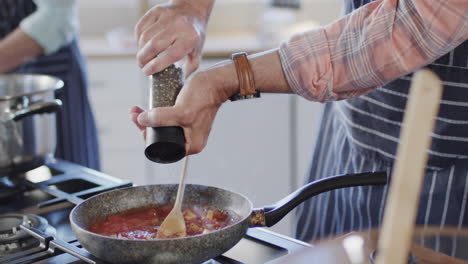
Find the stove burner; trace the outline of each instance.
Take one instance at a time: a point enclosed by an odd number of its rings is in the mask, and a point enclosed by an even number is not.
[[[39,241],[20,228],[21,224],[35,228],[49,234],[55,234],[55,228],[50,226],[45,218],[39,216],[28,214],[0,214],[0,256],[2,256],[18,252],[27,249],[35,247],[39,245]]]

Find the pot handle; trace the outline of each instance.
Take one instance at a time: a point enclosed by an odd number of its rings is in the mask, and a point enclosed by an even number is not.
[[[387,182],[387,175],[385,171],[380,171],[378,172],[370,172],[354,174],[347,174],[324,178],[310,183],[302,187],[276,203],[270,206],[267,206],[259,210],[264,212],[264,223],[260,224],[260,226],[265,226],[270,227],[274,225],[278,222],[292,210],[301,203],[310,198],[318,194],[328,191],[341,188],[357,186],[376,185],[385,185]],[[254,210],[254,216],[256,211],[258,216],[258,211]],[[253,226],[258,226],[258,224],[254,224]]]
[[[62,105],[62,101],[58,99],[49,102],[45,102],[35,103],[23,109],[18,110],[14,112],[13,111],[13,116],[11,119],[14,121],[18,121],[24,118],[35,114],[48,113],[56,112],[61,109]]]

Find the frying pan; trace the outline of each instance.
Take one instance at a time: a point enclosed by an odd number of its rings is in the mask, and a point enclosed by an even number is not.
[[[187,237],[158,240],[130,240],[119,238],[114,238],[90,232],[88,228],[98,219],[102,219],[110,215],[130,209],[157,204],[162,205],[174,203],[178,185],[174,184],[152,185],[132,187],[110,191],[97,195],[86,200],[74,208],[69,216],[72,228],[81,245],[98,258],[113,263],[175,263],[179,264],[188,263],[199,263],[222,254],[240,241],[249,227],[271,227],[279,221],[300,203],[320,193],[335,189],[354,186],[375,185],[384,185],[387,181],[386,172],[371,172],[366,173],[341,175],[322,179],[308,184],[272,205],[257,209],[253,209],[252,203],[243,195],[216,187],[188,184],[186,185],[184,202],[188,201],[203,204],[232,212],[239,216],[238,221],[229,226],[209,233]]]

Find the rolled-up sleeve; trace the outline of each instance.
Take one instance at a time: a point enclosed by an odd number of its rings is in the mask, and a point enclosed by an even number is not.
[[[430,63],[468,39],[468,5],[466,0],[450,0],[442,1],[420,0],[376,0],[356,10],[338,21],[321,28],[296,35],[281,45],[279,51],[282,65],[288,84],[294,92],[310,100],[323,102],[343,99],[367,93],[380,86]]]
[[[33,0],[37,6],[37,10],[20,22],[20,28],[40,45],[44,50],[44,54],[51,54],[72,41],[76,35],[79,29],[77,10],[75,0]]]

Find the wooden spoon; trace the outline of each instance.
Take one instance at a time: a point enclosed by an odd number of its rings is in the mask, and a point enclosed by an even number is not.
[[[184,161],[177,194],[175,203],[173,208],[162,223],[157,233],[157,238],[161,239],[165,238],[186,237],[186,227],[185,222],[181,208],[184,194],[185,186],[185,180],[188,162],[188,157],[187,155]]]
[[[412,81],[401,132],[401,138],[399,144],[384,215],[383,223],[378,245],[377,264],[399,264],[406,263],[410,249],[422,183],[428,156],[428,151],[431,141],[431,135],[433,131],[442,93],[442,84],[439,78],[429,70],[421,70],[415,73]]]

